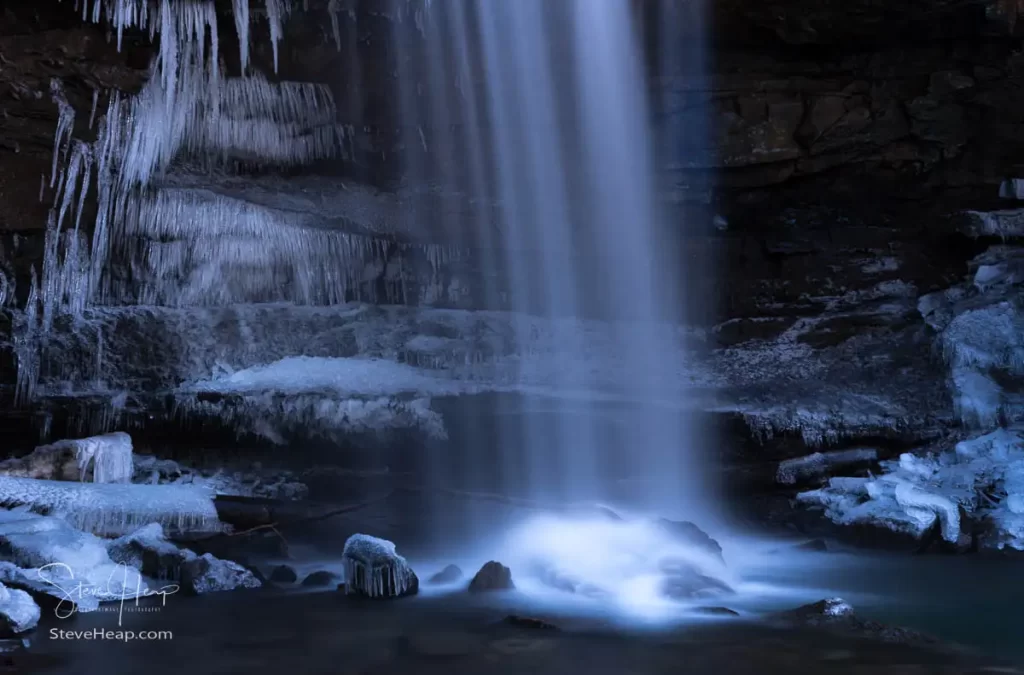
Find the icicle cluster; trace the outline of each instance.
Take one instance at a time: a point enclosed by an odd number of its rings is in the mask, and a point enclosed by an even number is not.
[[[405,559],[396,553],[395,544],[386,540],[362,534],[355,534],[346,541],[343,551],[343,558],[345,581],[345,593],[350,594],[361,594],[372,598],[385,597],[398,597],[418,592],[418,580]]]

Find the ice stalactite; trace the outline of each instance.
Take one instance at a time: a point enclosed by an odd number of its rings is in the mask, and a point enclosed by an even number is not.
[[[286,15],[288,8],[284,0],[265,0],[265,4],[270,32],[270,38],[272,43],[274,66],[275,72],[278,72],[279,62],[279,54],[280,42],[283,36],[283,21]]]
[[[239,53],[241,69],[243,73],[248,69],[249,61],[249,30],[250,26],[249,5],[248,0],[232,0],[233,12],[236,30],[238,36],[240,53]]]
[[[54,188],[57,178],[58,164],[63,148],[65,152],[71,141],[75,117],[75,111],[68,101],[64,90],[63,83],[55,78],[51,83],[51,96],[54,102],[58,107],[59,115],[57,127],[55,133],[53,154],[50,187]]]
[[[91,466],[93,473],[93,483],[130,483],[134,471],[133,458],[133,449],[131,437],[122,431],[108,434],[81,439],[60,442],[58,445],[66,445],[74,449],[79,469],[83,479]]]

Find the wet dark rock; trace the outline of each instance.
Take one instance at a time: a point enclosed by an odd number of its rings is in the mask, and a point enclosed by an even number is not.
[[[699,607],[694,611],[698,613],[713,616],[740,616],[740,613],[726,607]]]
[[[341,578],[334,573],[326,570],[321,570],[312,573],[304,578],[301,585],[305,587],[314,587],[337,586]]]
[[[268,578],[269,581],[279,584],[291,584],[297,582],[297,575],[293,568],[286,565],[277,565],[271,572]]]
[[[813,539],[794,546],[794,550],[809,552],[827,552],[829,549],[827,543],[822,539]]]
[[[768,617],[770,623],[790,627],[808,627],[825,629],[834,632],[891,643],[922,645],[933,645],[939,641],[931,636],[913,630],[863,619],[857,616],[853,608],[840,598],[829,598],[793,609],[777,613]]]
[[[688,521],[674,521],[662,518],[657,520],[656,524],[663,530],[681,543],[697,548],[709,554],[725,564],[723,553],[720,544],[695,524]]]
[[[665,597],[676,600],[691,600],[697,598],[734,593],[733,589],[729,585],[722,581],[706,574],[691,563],[681,560],[668,560],[661,563],[661,571],[666,575],[660,586],[660,591]]]
[[[114,562],[135,568],[152,579],[176,581],[180,579],[182,567],[189,561],[197,558],[196,554],[190,550],[180,548],[166,540],[162,527],[154,522],[130,534],[111,540],[107,545],[108,554]]]
[[[449,564],[439,572],[431,576],[426,582],[430,584],[448,584],[456,582],[463,578],[463,572],[459,567],[453,564]]]
[[[192,595],[196,595],[240,589],[258,588],[262,585],[259,579],[249,570],[237,563],[219,559],[207,553],[187,562],[182,566],[180,583],[183,592]]]
[[[505,624],[521,628],[540,630],[547,630],[556,631],[561,629],[558,626],[548,621],[538,618],[515,615],[508,615],[503,621]]]
[[[496,561],[489,561],[483,565],[470,582],[468,589],[471,592],[485,592],[515,589],[510,569]]]

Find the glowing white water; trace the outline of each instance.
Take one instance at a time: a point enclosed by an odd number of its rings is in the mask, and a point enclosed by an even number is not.
[[[429,179],[470,196],[474,204],[497,204],[496,209],[480,208],[475,223],[446,223],[450,236],[495,253],[481,265],[493,272],[490,302],[548,318],[569,358],[558,364],[566,389],[598,388],[595,373],[601,365],[571,356],[585,354],[588,335],[578,319],[593,316],[609,323],[627,379],[615,383],[615,394],[637,403],[615,413],[622,433],[608,433],[606,413],[589,404],[555,407],[548,416],[495,414],[503,428],[497,449],[505,464],[496,472],[491,448],[477,448],[477,457],[460,457],[437,469],[439,481],[467,462],[476,463],[477,482],[499,483],[504,491],[550,502],[624,498],[667,515],[700,519],[708,516],[694,429],[681,413],[652,403],[678,396],[679,382],[667,382],[685,318],[676,258],[665,264],[674,246],[656,205],[645,74],[630,0],[515,1],[479,0],[431,6],[419,37],[402,34],[397,68],[406,165],[411,180]]]

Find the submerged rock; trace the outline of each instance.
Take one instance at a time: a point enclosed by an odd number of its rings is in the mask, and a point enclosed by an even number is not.
[[[470,582],[468,589],[471,592],[483,592],[515,589],[510,569],[496,561],[489,561],[483,565]]]
[[[30,595],[24,591],[7,587],[0,583],[0,637],[8,637],[26,632],[36,626],[41,616],[41,611],[39,607]]]
[[[464,575],[461,569],[457,566],[453,564],[449,564],[439,572],[431,576],[428,580],[428,584],[448,584],[456,582],[462,579]]]
[[[240,589],[261,587],[262,583],[251,571],[236,563],[219,559],[208,553],[197,557],[185,563],[181,569],[181,585],[184,592],[195,595]]]
[[[725,563],[722,548],[718,542],[691,521],[674,521],[662,518],[655,522],[660,528],[681,543],[691,546],[712,556],[724,565]]]
[[[315,587],[332,586],[337,587],[341,579],[334,573],[327,570],[320,570],[307,575],[300,584],[305,587]]]
[[[700,607],[693,611],[702,614],[712,616],[740,616],[739,612],[725,607],[718,607],[711,606],[707,607]]]
[[[662,561],[659,566],[660,570],[665,576],[660,585],[660,593],[666,597],[676,600],[686,600],[723,594],[733,594],[733,589],[723,581],[710,576],[701,571],[698,567],[688,561],[675,559]]]
[[[419,580],[404,557],[397,554],[395,544],[387,540],[362,534],[355,534],[347,540],[343,552],[343,558],[345,577],[344,590],[346,594],[375,598],[391,598],[418,594]]]
[[[293,568],[286,565],[279,565],[273,568],[269,576],[269,581],[280,584],[289,584],[297,582],[297,575]]]
[[[181,568],[188,562],[199,557],[189,549],[182,549],[166,540],[163,529],[158,523],[152,523],[132,533],[111,541],[107,545],[108,553],[114,562],[135,568],[147,576],[159,580],[178,581],[181,577]]]

